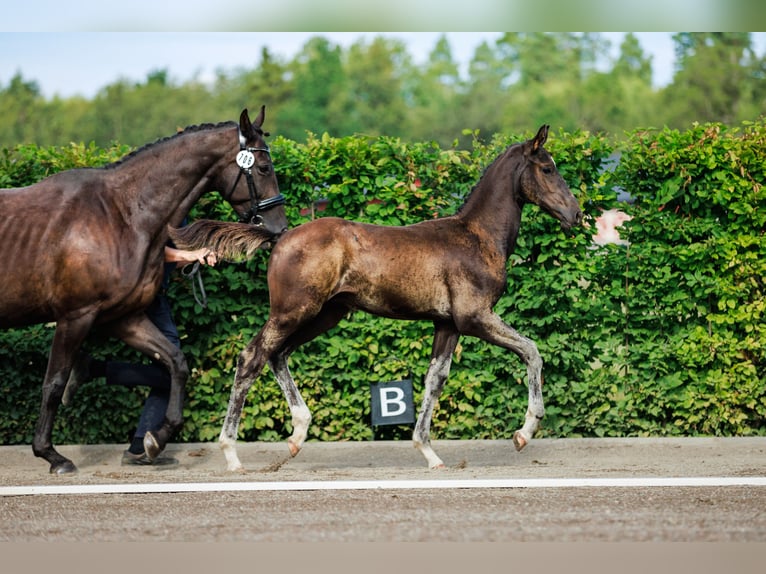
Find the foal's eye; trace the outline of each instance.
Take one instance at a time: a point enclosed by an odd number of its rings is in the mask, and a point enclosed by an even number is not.
[[[546,166],[542,168],[543,173],[547,175],[549,175],[553,173],[553,169],[549,166]]]

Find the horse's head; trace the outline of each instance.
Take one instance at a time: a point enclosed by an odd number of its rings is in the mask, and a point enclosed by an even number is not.
[[[265,106],[262,106],[255,121],[251,121],[247,109],[242,111],[239,124],[239,152],[234,159],[238,173],[226,198],[236,210],[242,221],[261,226],[273,234],[278,235],[284,232],[288,226],[283,206],[285,201],[279,189],[268,146],[264,138],[269,135],[261,129],[265,118]]]
[[[567,229],[580,224],[583,216],[579,204],[566,183],[558,171],[551,155],[543,146],[547,139],[549,125],[542,125],[538,131],[535,137],[523,143],[523,156],[526,163],[520,176],[521,192],[525,200],[535,204],[560,221],[562,228]]]

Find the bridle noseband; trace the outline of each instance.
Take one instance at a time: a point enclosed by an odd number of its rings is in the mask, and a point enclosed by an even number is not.
[[[240,151],[237,155],[236,162],[240,170],[228,195],[231,198],[241,177],[244,174],[247,183],[251,205],[249,210],[240,215],[240,221],[244,223],[249,223],[257,225],[262,222],[259,212],[284,204],[285,200],[284,196],[280,193],[273,197],[263,200],[257,198],[255,185],[251,169],[255,162],[255,158],[254,153],[258,151],[265,152],[271,160],[270,151],[268,147],[247,147],[245,137],[240,133],[239,137],[240,145]]]

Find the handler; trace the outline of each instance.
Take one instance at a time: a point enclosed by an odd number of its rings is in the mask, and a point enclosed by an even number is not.
[[[169,400],[171,383],[170,375],[166,368],[158,364],[137,364],[97,359],[82,353],[69,377],[62,399],[63,405],[68,405],[80,385],[99,377],[105,377],[107,385],[118,385],[128,387],[147,386],[150,391],[145,401],[135,430],[130,439],[130,446],[123,452],[122,465],[172,465],[178,463],[177,459],[165,456],[152,458],[144,451],[143,440],[147,431],[156,431],[162,427]],[[157,296],[145,312],[147,316],[171,342],[180,349],[180,340],[167,295],[171,273],[178,263],[197,263],[214,266],[218,262],[216,253],[204,248],[192,251],[181,250],[171,246],[165,246],[165,263],[162,287]]]

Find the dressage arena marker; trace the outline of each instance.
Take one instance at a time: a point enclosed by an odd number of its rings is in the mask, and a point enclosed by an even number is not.
[[[235,482],[124,484],[63,485],[0,486],[0,496],[19,496],[41,494],[128,494],[201,492],[302,491],[383,490],[444,489],[480,489],[495,488],[518,489],[604,487],[719,487],[742,486],[766,486],[766,477],[645,477],[641,478],[545,478],[523,479],[409,480],[353,481],[303,481],[281,482]]]

